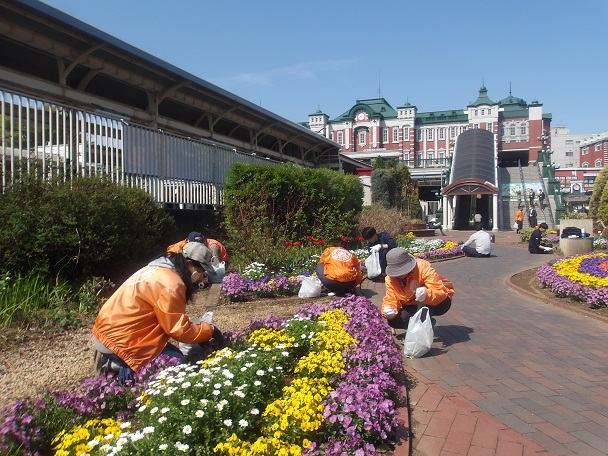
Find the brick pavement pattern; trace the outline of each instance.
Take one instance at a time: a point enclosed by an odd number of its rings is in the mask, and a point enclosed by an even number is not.
[[[505,281],[513,274],[539,266],[552,257],[545,255],[530,255],[525,248],[501,244],[501,238],[515,240],[514,233],[496,233],[497,239],[491,258],[462,258],[433,264],[438,272],[454,283],[456,291],[451,311],[437,318],[434,343],[430,352],[421,359],[406,359],[406,371],[413,380],[409,390],[413,455],[444,455],[578,455],[591,456],[608,454],[608,336],[606,323],[517,293]],[[361,292],[379,306],[384,295],[384,284],[366,281]],[[449,232],[448,240],[465,240],[471,232]]]

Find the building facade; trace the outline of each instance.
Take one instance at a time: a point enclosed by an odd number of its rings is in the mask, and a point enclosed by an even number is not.
[[[552,161],[560,168],[580,168],[580,156],[579,152],[581,143],[597,135],[591,134],[571,134],[569,130],[566,126],[555,126],[551,128],[551,139]]]
[[[495,135],[499,166],[515,166],[519,162],[525,166],[536,161],[542,143],[538,140],[543,130],[550,131],[551,114],[543,113],[542,104],[535,100],[529,103],[510,94],[499,101],[489,99],[486,87],[482,86],[476,101],[470,104],[464,109],[424,112],[408,102],[394,108],[383,98],[359,100],[347,111],[332,119],[320,110],[311,115],[304,125],[316,132],[338,143],[341,147],[341,152],[350,155],[359,160],[372,160],[378,157],[395,158],[404,161],[412,168],[442,166],[446,159],[452,156],[456,139],[462,132],[472,128],[486,129]]]

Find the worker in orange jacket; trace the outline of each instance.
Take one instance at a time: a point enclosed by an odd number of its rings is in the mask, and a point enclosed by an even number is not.
[[[516,233],[520,233],[518,232],[523,228],[523,224],[524,218],[523,212],[521,208],[519,208],[516,214],[515,219],[515,220],[517,224],[517,228]]]
[[[193,285],[205,270],[210,268],[211,252],[199,242],[185,243],[181,253],[172,253],[157,259],[135,273],[121,285],[102,307],[97,317],[92,331],[96,350],[96,359],[100,360],[97,367],[103,372],[104,366],[107,371],[118,370],[120,381],[132,380],[132,374],[163,353],[184,363],[185,358],[177,347],[168,342],[170,338],[189,344],[206,342],[213,338],[221,342],[223,338],[221,331],[209,324],[192,322],[186,314],[186,304],[190,299],[194,291]]]
[[[420,307],[427,306],[431,317],[445,314],[450,308],[455,291],[451,282],[438,274],[428,261],[415,258],[402,248],[398,247],[390,250],[387,255],[386,279],[385,277],[386,293],[382,305],[382,314],[388,321],[389,326],[396,328],[406,329],[410,318]],[[435,320],[432,318],[433,325]]]
[[[359,260],[354,254],[345,248],[345,242],[341,240],[335,242],[334,246],[325,249],[316,267],[316,273],[320,280],[330,292],[337,294],[342,294],[346,292],[354,292],[355,287],[361,283],[362,279],[362,273]]]
[[[228,260],[228,256],[226,248],[218,240],[207,238],[201,233],[195,231],[190,233],[187,238],[167,247],[167,253],[174,252],[179,252],[187,242],[199,242],[206,246],[212,252],[212,263],[216,260],[227,264]]]

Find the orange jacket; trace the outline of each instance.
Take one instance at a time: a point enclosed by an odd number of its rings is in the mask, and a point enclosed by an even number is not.
[[[520,221],[523,222],[524,218],[523,213],[522,211],[518,211],[516,214],[515,219],[516,221]]]
[[[228,260],[228,256],[227,251],[223,245],[218,241],[213,239],[208,239],[207,237],[203,243],[206,247],[207,247],[213,252],[212,246],[217,246],[219,249],[219,261],[223,262],[227,262]]]
[[[166,254],[173,253],[181,253],[184,246],[188,241],[187,237],[186,239],[183,240],[171,245],[166,248]]]
[[[357,286],[362,280],[362,272],[360,267],[360,263],[357,257],[348,250],[341,247],[328,247],[323,253],[318,263],[324,264],[324,274],[328,279],[340,282],[349,282],[356,280]]]
[[[135,371],[158,356],[165,347],[170,337],[180,342],[189,343],[205,342],[212,338],[213,328],[205,323],[196,324],[191,322],[186,314],[186,286],[175,270],[158,265],[162,260],[156,260],[138,271],[125,281],[102,307],[95,321],[92,334],[104,345],[123,360]]]
[[[421,259],[416,259],[416,265],[410,274],[405,277],[405,279],[390,277],[385,277],[386,294],[383,300],[382,309],[383,316],[387,318],[385,311],[387,309],[394,309],[388,314],[393,314],[393,319],[402,310],[403,305],[416,305],[419,303],[415,301],[415,292],[418,287],[425,286],[427,290],[427,296],[422,304],[429,306],[434,306],[439,304],[448,297],[452,297],[455,293],[452,283],[447,279],[437,274],[435,270],[428,261]]]

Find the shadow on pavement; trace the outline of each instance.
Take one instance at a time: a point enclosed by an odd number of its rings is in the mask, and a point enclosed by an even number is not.
[[[457,325],[453,325],[439,326],[439,325],[434,328],[434,332],[435,336],[439,336],[445,347],[458,343],[465,342],[470,340],[470,334],[474,332],[474,329],[469,327]]]

